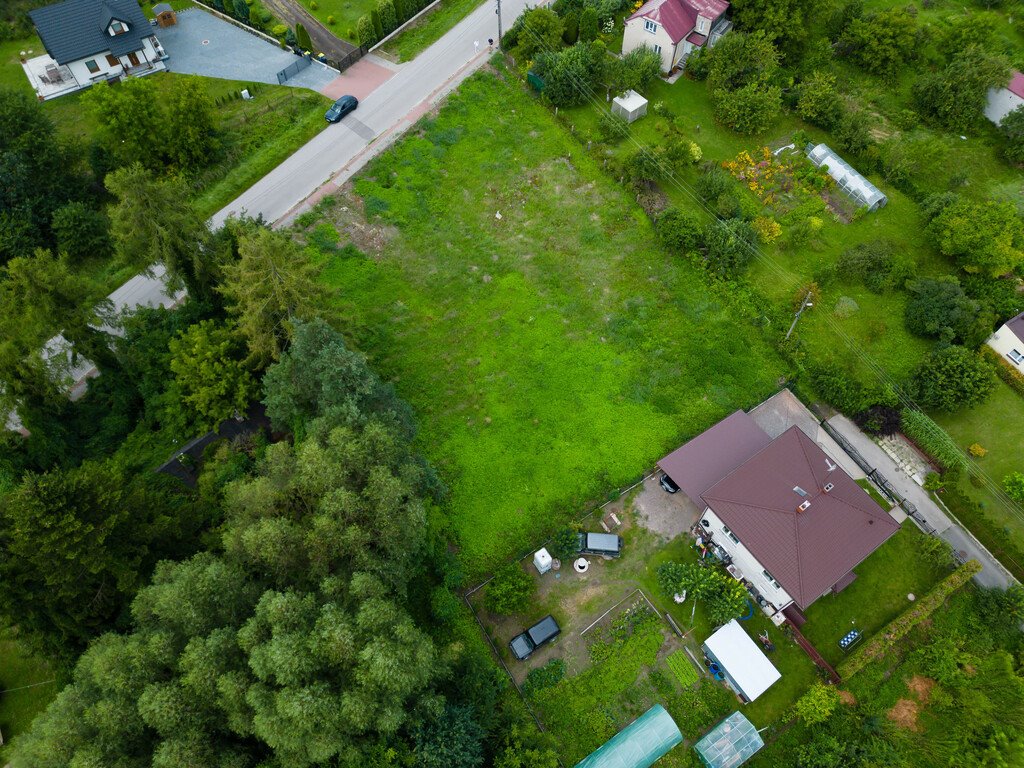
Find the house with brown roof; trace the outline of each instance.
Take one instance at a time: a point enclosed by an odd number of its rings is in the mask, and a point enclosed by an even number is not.
[[[622,50],[624,55],[641,46],[650,47],[662,57],[662,70],[667,73],[680,66],[694,50],[705,46],[712,47],[732,25],[724,16],[730,4],[725,0],[648,0],[639,9],[626,19]]]
[[[1024,312],[1003,324],[986,342],[992,348],[1005,360],[1019,371],[1024,373]]]
[[[900,525],[883,509],[799,426],[792,426],[773,439],[746,413],[739,410],[659,461],[658,465],[702,511],[699,524],[701,539],[721,556],[732,576],[744,582],[764,612],[781,622],[783,612],[800,625],[803,611],[824,594],[841,591],[856,578],[852,570],[897,531]]]

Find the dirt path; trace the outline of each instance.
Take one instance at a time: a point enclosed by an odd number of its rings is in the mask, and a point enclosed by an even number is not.
[[[353,45],[340,39],[323,24],[313,16],[295,0],[264,0],[264,4],[271,13],[293,29],[297,23],[302,23],[309,34],[314,47],[314,53],[323,53],[330,59],[338,61],[357,48]]]

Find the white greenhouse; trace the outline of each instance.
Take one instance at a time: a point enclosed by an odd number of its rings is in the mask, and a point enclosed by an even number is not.
[[[648,102],[643,96],[632,90],[628,90],[624,94],[613,99],[611,111],[616,114],[622,117],[629,123],[633,122],[646,114],[647,110]]]
[[[807,156],[814,165],[825,168],[841,190],[858,204],[873,212],[887,203],[887,196],[824,143],[814,146],[808,145]]]

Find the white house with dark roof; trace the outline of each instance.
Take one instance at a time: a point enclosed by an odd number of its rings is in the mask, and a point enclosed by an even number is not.
[[[658,465],[701,511],[699,526],[702,540],[723,558],[732,577],[742,581],[764,612],[780,624],[784,617],[802,625],[802,611],[824,594],[841,591],[856,578],[852,570],[898,530],[899,526],[812,437],[795,425],[773,438],[746,412],[737,411],[659,461]]]
[[[23,61],[23,67],[40,99],[48,99],[88,87],[99,81],[149,74],[166,68],[162,61],[167,57],[155,34],[153,26],[140,9],[137,0],[65,0],[31,11],[29,15],[48,54]]]
[[[1024,374],[1024,312],[1003,324],[986,342],[993,349],[1005,360],[1020,372]]]
[[[646,46],[656,51],[662,58],[662,71],[669,72],[681,65],[693,50],[706,46],[712,47],[732,25],[724,16],[730,5],[726,0],[649,0],[626,20],[622,50],[624,55],[639,47]]]
[[[995,88],[989,89],[984,114],[992,122],[999,125],[1010,112],[1024,104],[1024,74],[1018,71],[1013,71],[1010,82],[1003,88]]]

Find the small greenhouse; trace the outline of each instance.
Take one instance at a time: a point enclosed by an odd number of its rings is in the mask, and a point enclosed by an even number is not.
[[[656,704],[632,723],[579,763],[575,768],[648,768],[683,740],[681,732],[672,718],[660,704]]]
[[[697,743],[694,747],[702,761],[709,768],[737,768],[763,747],[764,743],[755,727],[741,712],[737,711],[725,718]]]
[[[633,122],[646,114],[647,110],[648,102],[645,98],[638,93],[630,89],[626,93],[613,99],[611,112],[623,118],[629,123]]]
[[[870,212],[884,206],[887,202],[887,196],[824,143],[814,146],[808,145],[806,152],[809,159],[815,166],[824,167],[842,191],[859,205],[867,207]]]

